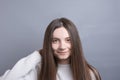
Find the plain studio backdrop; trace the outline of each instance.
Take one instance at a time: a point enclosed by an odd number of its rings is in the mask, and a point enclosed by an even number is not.
[[[89,63],[96,67],[100,73],[102,78],[102,80],[120,80],[120,0],[0,0],[0,75],[2,75],[7,69],[11,69],[18,60],[28,55],[34,51],[34,50],[38,50],[42,48],[44,33],[47,26],[50,22],[52,20],[56,18],[64,17],[68,18],[74,22],[79,32],[82,43],[85,56]]]

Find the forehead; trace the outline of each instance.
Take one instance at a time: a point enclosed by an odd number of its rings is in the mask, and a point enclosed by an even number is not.
[[[53,37],[60,38],[69,37],[69,33],[68,32],[64,27],[60,27],[60,28],[55,29],[53,33]]]

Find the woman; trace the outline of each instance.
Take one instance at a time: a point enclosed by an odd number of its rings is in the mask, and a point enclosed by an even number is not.
[[[81,41],[80,40],[76,27],[73,23],[73,22],[66,18],[60,18],[53,20],[48,26],[45,33],[44,41],[43,45],[43,49],[34,52],[30,55],[20,60],[11,70],[7,71],[6,72],[1,78],[0,80],[101,80],[100,76],[97,70],[87,62],[83,54]]]

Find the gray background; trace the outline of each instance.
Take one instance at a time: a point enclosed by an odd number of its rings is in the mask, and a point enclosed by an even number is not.
[[[102,80],[120,80],[120,49],[120,0],[0,0],[0,75],[2,75],[7,69],[11,69],[18,60],[28,55],[35,50],[39,50],[42,47],[44,32],[49,22],[55,18],[62,17],[66,17],[72,20],[76,25],[78,29],[82,42],[85,55],[85,56],[89,63],[96,67],[100,73],[102,78]]]

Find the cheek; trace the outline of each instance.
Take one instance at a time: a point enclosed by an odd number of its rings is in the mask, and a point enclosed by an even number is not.
[[[58,48],[58,44],[52,44],[52,48],[53,50],[57,50]]]
[[[68,47],[70,50],[72,46],[70,45],[72,44],[68,44]]]

